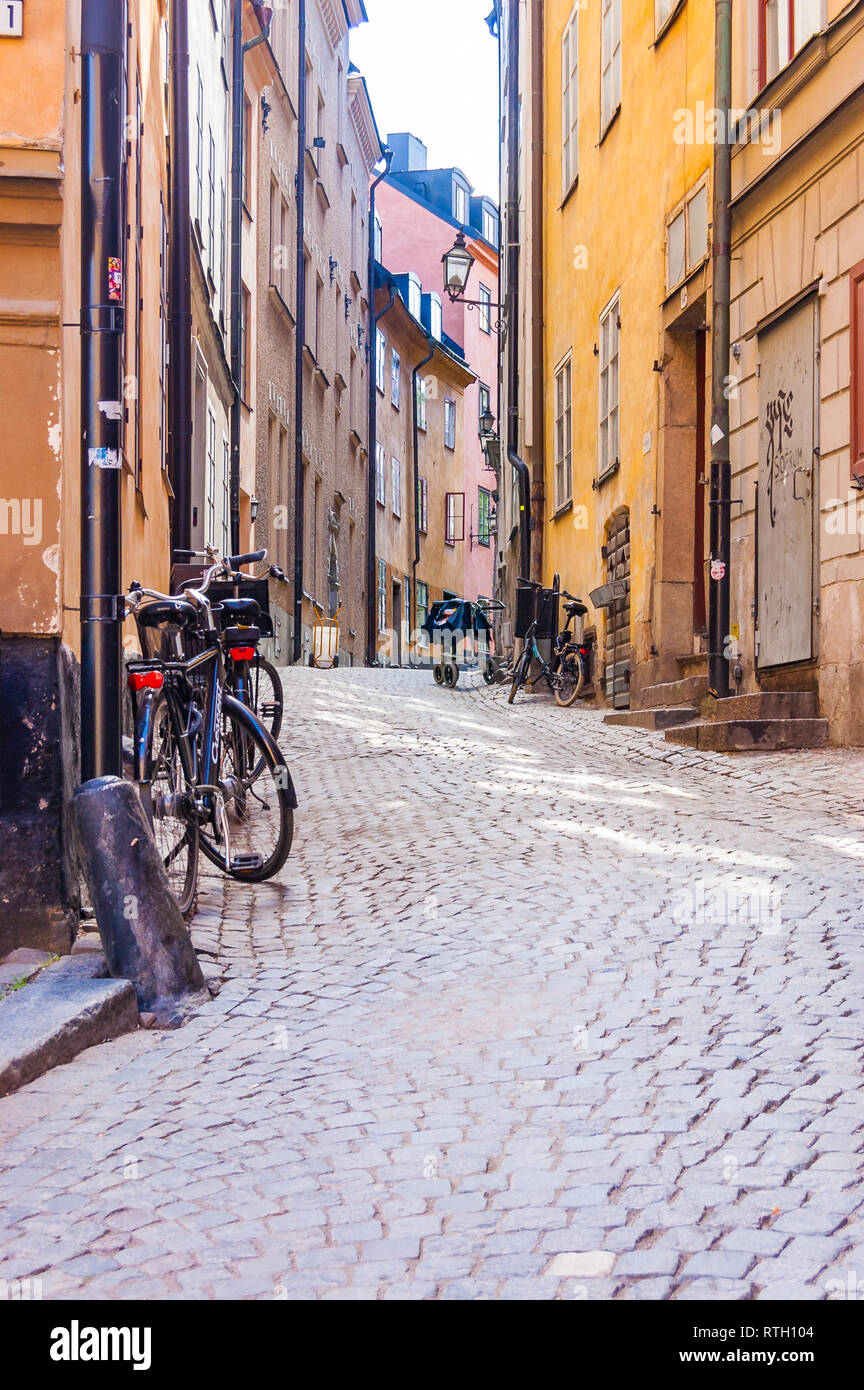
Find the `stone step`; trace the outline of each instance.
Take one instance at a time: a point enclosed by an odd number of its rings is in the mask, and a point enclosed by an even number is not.
[[[66,957],[44,967],[35,979],[0,1000],[0,1097],[40,1076],[54,1066],[68,1061],[87,1047],[107,1041],[138,1026],[138,1008],[135,990],[128,980],[104,978],[108,971],[104,959],[98,952]]]
[[[761,691],[710,702],[710,708],[705,709],[705,715],[721,721],[740,720],[806,719],[819,718],[818,697],[815,691],[792,692],[780,691]]]
[[[681,671],[682,677],[697,675],[704,675],[707,679],[708,669],[708,657],[706,652],[684,654],[676,657],[676,661]]]
[[[641,728],[656,731],[684,724],[699,717],[699,711],[695,706],[677,706],[634,710],[606,715],[603,722],[609,725]]]
[[[697,706],[708,694],[708,675],[697,675],[684,676],[678,680],[645,687],[640,692],[640,699],[643,703],[644,708],[650,709],[664,707]]]
[[[827,720],[816,718],[791,719],[713,720],[698,721],[682,727],[669,729],[665,736],[667,742],[705,751],[734,752],[821,748],[829,743],[829,726]]]

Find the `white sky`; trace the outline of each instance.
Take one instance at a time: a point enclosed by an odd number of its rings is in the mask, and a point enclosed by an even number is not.
[[[489,0],[388,0],[364,0],[370,22],[351,32],[351,58],[366,79],[382,141],[391,132],[409,131],[427,144],[429,168],[459,166],[473,185],[476,194],[489,194],[498,202],[498,86],[497,45],[483,21],[493,6]]]

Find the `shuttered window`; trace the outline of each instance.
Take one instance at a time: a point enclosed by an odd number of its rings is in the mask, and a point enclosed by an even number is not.
[[[566,196],[575,182],[578,174],[578,11],[578,3],[573,10],[562,37],[562,197]]]

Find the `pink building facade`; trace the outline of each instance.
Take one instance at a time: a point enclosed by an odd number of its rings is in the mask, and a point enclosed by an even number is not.
[[[466,361],[477,380],[464,392],[464,539],[462,543],[462,596],[470,599],[491,598],[494,592],[496,477],[487,467],[480,437],[480,418],[487,408],[497,417],[498,347],[498,207],[492,199],[477,196],[459,168],[427,170],[425,146],[409,134],[387,136],[394,155],[390,174],[379,186],[375,200],[380,226],[379,257],[393,274],[413,274],[423,291],[441,304],[443,334],[463,349]],[[443,290],[442,256],[450,249],[460,229],[475,260],[466,292],[467,298],[485,301],[481,308],[451,302]]]

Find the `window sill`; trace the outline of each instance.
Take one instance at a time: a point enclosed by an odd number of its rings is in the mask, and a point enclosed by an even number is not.
[[[579,181],[579,175],[577,174],[564,194],[557,210],[561,212],[575,193],[578,187]]]
[[[269,286],[270,295],[280,312],[286,316],[292,328],[296,328],[296,321],[287,303],[278,287],[271,283]]]
[[[592,490],[598,491],[620,471],[620,457],[602,474],[592,481]]]
[[[573,499],[571,497],[557,508],[554,512],[551,521],[556,522],[573,510]]]
[[[611,115],[606,125],[601,131],[598,144],[602,145],[613,127],[616,123],[621,113],[621,103],[619,103],[615,110]]]

